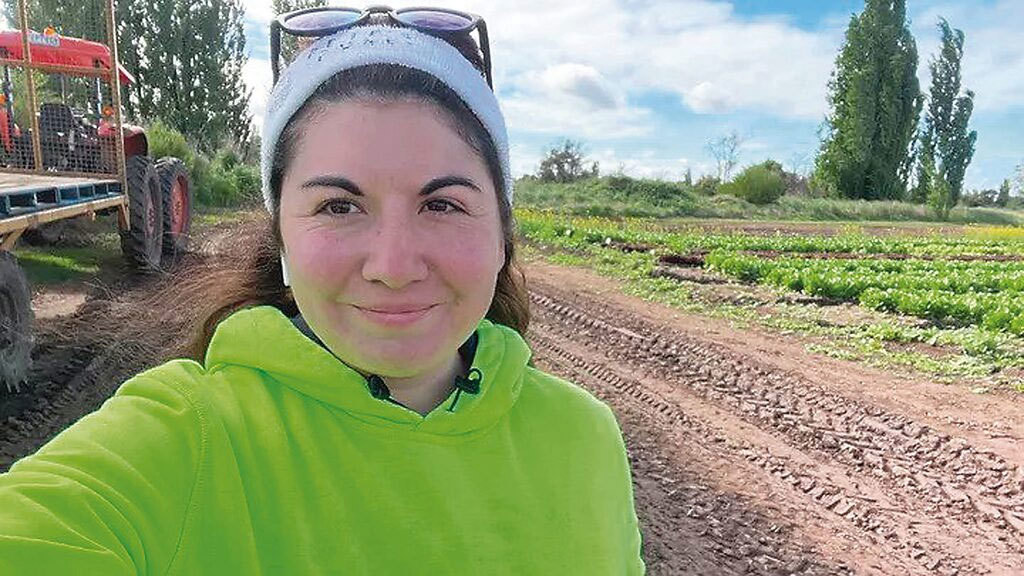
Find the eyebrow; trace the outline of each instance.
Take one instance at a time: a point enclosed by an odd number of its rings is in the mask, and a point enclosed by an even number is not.
[[[338,175],[321,175],[313,178],[302,184],[301,188],[323,187],[340,188],[358,196],[365,196],[364,192],[353,182],[349,179]],[[481,188],[472,180],[462,176],[449,175],[435,178],[428,182],[419,192],[419,196],[426,196],[441,188],[456,185],[468,187],[480,192]]]

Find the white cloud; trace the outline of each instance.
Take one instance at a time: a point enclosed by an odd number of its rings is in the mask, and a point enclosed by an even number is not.
[[[594,108],[614,108],[624,105],[625,101],[624,95],[620,92],[596,70],[591,66],[573,63],[566,63],[546,68],[540,75],[541,82],[551,91],[560,92],[580,98],[582,102]]]
[[[245,10],[246,18],[267,27],[274,14],[272,3],[268,0],[242,0],[242,4]]]
[[[729,91],[719,87],[711,82],[705,81],[688,90],[684,91],[683,99],[690,108],[697,112],[704,113],[722,113],[727,112],[736,106],[735,101]]]
[[[599,161],[601,174],[620,173],[635,177],[678,181],[684,178],[689,169],[695,179],[710,167],[700,164],[695,165],[687,158],[662,156],[660,151],[644,149],[631,153],[623,153],[612,148],[607,148],[588,155],[589,159]]]
[[[261,129],[264,115],[272,83],[272,75],[268,60],[250,58],[242,70],[243,80],[253,90],[250,100],[249,107],[254,119],[254,124],[257,130]]]

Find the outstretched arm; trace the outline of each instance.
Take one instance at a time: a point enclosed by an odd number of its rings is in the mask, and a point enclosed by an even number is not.
[[[129,379],[99,410],[82,418],[36,452],[14,464],[9,473],[0,475],[0,573],[39,576],[62,574],[103,575],[165,574],[176,553],[204,451],[205,419],[185,387],[179,385],[203,369],[198,364],[176,361]]]

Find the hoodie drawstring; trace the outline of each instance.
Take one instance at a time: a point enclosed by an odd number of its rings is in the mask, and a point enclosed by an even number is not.
[[[447,409],[448,412],[453,412],[461,393],[477,394],[479,393],[482,380],[482,373],[479,369],[474,367],[469,370],[467,376],[456,376],[455,380],[456,394],[454,399]],[[374,374],[370,374],[366,379],[371,395],[375,398],[383,400],[387,400],[399,405],[403,405],[391,398],[390,391],[381,376]]]
[[[466,377],[458,376],[455,379],[455,385],[457,389],[455,397],[447,410],[452,413],[456,404],[462,392],[466,392],[471,394],[475,394],[479,393],[482,379],[482,374],[480,370],[476,368],[471,368]]]

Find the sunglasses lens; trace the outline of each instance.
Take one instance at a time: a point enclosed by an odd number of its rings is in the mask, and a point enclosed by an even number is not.
[[[283,22],[288,30],[297,33],[311,33],[350,23],[358,19],[362,12],[343,10],[323,10],[298,14],[288,18]]]
[[[397,13],[397,18],[404,23],[408,25],[437,30],[452,31],[462,30],[467,28],[472,24],[472,20],[464,16],[450,13],[432,10],[410,10]]]

